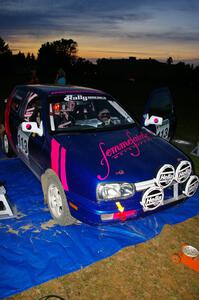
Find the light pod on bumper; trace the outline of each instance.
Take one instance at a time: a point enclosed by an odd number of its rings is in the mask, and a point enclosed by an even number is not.
[[[144,192],[144,193],[142,197],[142,201],[139,203],[142,205],[143,209],[143,211],[149,211],[153,210],[162,205],[163,205],[164,194],[163,189],[162,189],[159,187],[152,187],[148,189]]]
[[[159,187],[164,188],[168,187],[172,182],[175,176],[175,170],[173,166],[169,164],[166,164],[162,166],[158,172],[156,178],[156,182]]]
[[[190,162],[185,160],[184,160],[180,162],[176,170],[175,180],[179,183],[182,183],[186,181],[191,174],[192,170],[192,167]]]
[[[197,176],[196,175],[192,175],[187,182],[185,187],[184,194],[189,197],[193,196],[197,190],[197,189],[199,185],[199,180]]]

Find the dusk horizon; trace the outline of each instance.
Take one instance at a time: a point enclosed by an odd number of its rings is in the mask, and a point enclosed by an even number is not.
[[[162,62],[166,62],[168,57],[172,57],[174,63],[181,61],[195,65],[199,64],[199,35],[198,31],[199,25],[199,4],[196,0],[188,1],[184,0],[180,1],[178,0],[170,1],[156,0],[151,3],[147,0],[139,1],[120,0],[107,2],[103,0],[95,2],[88,0],[76,1],[72,0],[64,1],[62,0],[55,3],[49,0],[42,1],[35,0],[19,1],[7,0],[9,1],[0,0],[1,9],[0,14],[0,35],[9,46],[14,55],[20,51],[27,55],[27,53],[32,53],[36,56],[42,44],[62,39],[73,39],[78,45],[78,56],[89,60],[93,62],[100,58],[115,59],[134,57],[138,59],[146,59],[151,58]]]

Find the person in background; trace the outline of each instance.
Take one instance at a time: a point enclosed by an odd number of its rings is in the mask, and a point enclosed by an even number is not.
[[[66,85],[66,80],[65,71],[61,68],[60,68],[57,73],[55,81],[55,84],[60,85]]]
[[[37,72],[34,68],[32,71],[31,69],[31,78],[29,82],[29,84],[38,84],[39,82],[38,75],[37,77]]]

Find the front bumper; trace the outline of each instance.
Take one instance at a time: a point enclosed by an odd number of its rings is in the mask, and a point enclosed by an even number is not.
[[[147,181],[141,182],[135,184],[136,192],[134,196],[128,199],[123,200],[111,201],[106,201],[98,202],[87,199],[71,193],[67,193],[67,198],[72,216],[81,221],[85,223],[96,225],[109,224],[121,221],[123,222],[127,220],[134,219],[149,213],[154,212],[161,210],[165,208],[169,205],[177,203],[189,197],[184,192],[186,188],[186,183],[180,184],[174,181],[168,188],[162,189],[163,193],[159,193],[161,189],[157,186],[155,178]],[[196,192],[197,186],[194,192]]]

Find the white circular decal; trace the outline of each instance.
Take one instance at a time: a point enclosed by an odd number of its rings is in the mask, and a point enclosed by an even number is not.
[[[197,176],[196,175],[192,175],[187,182],[185,188],[184,194],[189,197],[193,196],[197,190],[199,185],[199,180]]]
[[[142,200],[140,203],[143,207],[143,210],[146,211],[154,210],[155,209],[161,205],[163,205],[164,194],[163,190],[159,187],[152,187],[148,189],[147,189],[143,195]]]
[[[173,166],[169,164],[165,164],[165,165],[161,167],[157,174],[156,179],[156,181],[157,185],[163,188],[165,188],[169,186],[172,182],[175,176],[175,170]]]
[[[188,161],[181,161],[176,170],[176,173],[175,178],[178,183],[182,183],[186,181],[191,174],[192,170],[192,167],[190,162]]]

